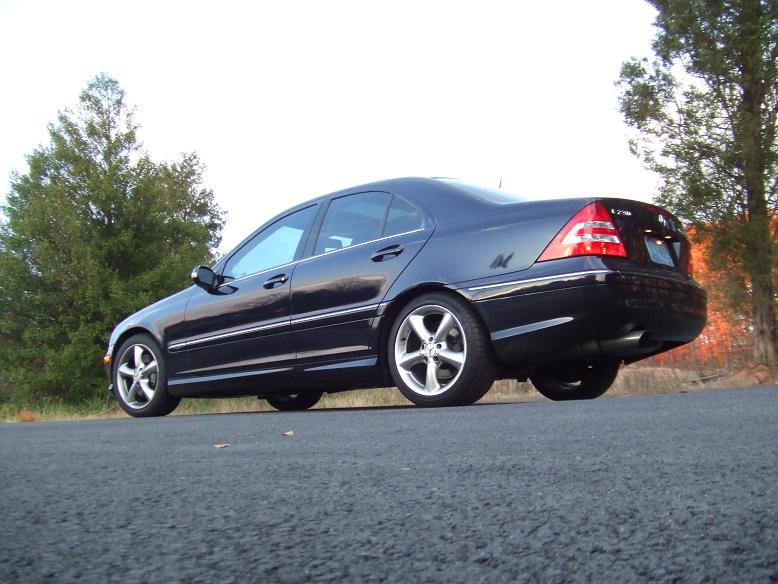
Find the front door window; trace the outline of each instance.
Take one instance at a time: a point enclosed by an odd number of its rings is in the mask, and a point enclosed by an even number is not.
[[[303,236],[311,224],[315,215],[316,206],[311,206],[284,217],[263,230],[245,245],[229,259],[223,271],[222,276],[225,281],[230,281],[268,270],[274,267],[293,262],[299,255],[303,243]]]

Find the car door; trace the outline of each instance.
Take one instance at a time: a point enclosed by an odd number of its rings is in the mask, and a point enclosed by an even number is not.
[[[218,287],[212,290],[197,289],[187,305],[186,316],[187,337],[183,345],[188,355],[189,370],[184,383],[203,383],[203,393],[212,393],[214,389],[250,391],[272,386],[285,385],[295,360],[290,331],[290,281],[295,266],[304,248],[308,232],[318,209],[315,204],[281,218],[263,229],[221,263]]]
[[[377,309],[388,289],[429,238],[433,225],[431,218],[409,201],[386,192],[365,192],[332,199],[320,224],[315,242],[308,244],[308,257],[297,265],[292,278],[292,329],[301,380],[312,379],[310,372],[327,370],[326,361],[334,366],[345,361],[361,361],[366,365],[374,364],[376,349],[371,333],[371,324]]]

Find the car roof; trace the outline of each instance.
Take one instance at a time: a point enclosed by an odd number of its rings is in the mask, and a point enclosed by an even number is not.
[[[464,212],[473,211],[472,207],[489,205],[489,201],[474,194],[468,187],[482,188],[477,186],[451,179],[420,177],[402,177],[382,180],[353,186],[310,199],[285,211],[278,216],[284,215],[291,211],[301,209],[316,203],[320,203],[328,199],[365,192],[376,191],[388,192],[413,199],[435,211],[435,215],[440,214],[441,209],[452,210],[458,210]],[[456,204],[451,206],[452,197],[456,199]]]

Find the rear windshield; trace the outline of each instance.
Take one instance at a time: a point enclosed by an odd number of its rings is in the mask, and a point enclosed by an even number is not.
[[[504,204],[528,201],[530,199],[501,189],[497,189],[469,183],[458,179],[444,178],[437,178],[436,180],[461,190],[480,199],[484,200],[491,203]]]

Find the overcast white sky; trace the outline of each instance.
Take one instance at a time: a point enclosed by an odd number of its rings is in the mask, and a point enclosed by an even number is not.
[[[222,247],[228,249],[268,217],[302,200],[355,184],[399,176],[452,176],[504,188],[532,196],[611,195],[649,200],[658,183],[627,150],[628,131],[617,109],[615,81],[622,61],[632,56],[649,56],[654,10],[642,0],[471,1],[220,1],[0,0],[0,64],[4,85],[0,95],[0,191],[8,193],[11,170],[26,171],[24,155],[48,140],[46,127],[62,109],[76,105],[80,91],[100,71],[115,77],[126,91],[127,102],[136,106],[141,140],[155,159],[174,160],[183,152],[196,151],[207,167],[205,181],[229,216]]]

